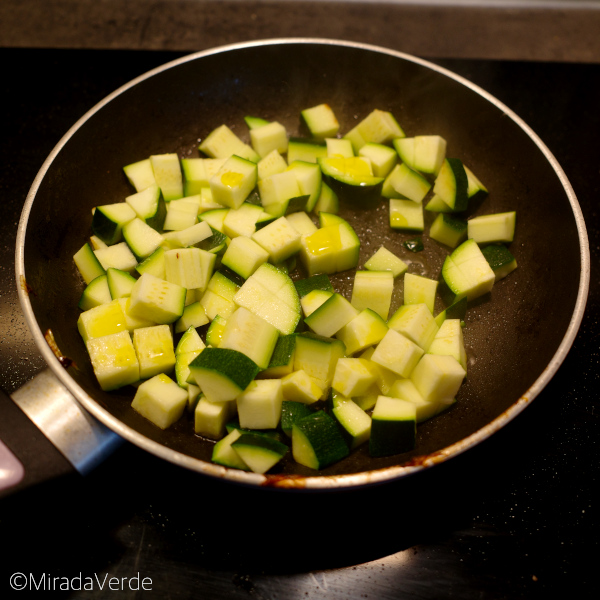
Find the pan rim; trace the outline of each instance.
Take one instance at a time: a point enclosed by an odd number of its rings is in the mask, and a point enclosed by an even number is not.
[[[590,271],[589,241],[581,208],[569,180],[551,151],[536,134],[517,114],[488,92],[459,75],[428,61],[405,53],[374,45],[340,40],[298,37],[294,38],[273,38],[225,45],[193,53],[166,63],[133,79],[107,96],[84,114],[63,136],[50,153],[35,177],[24,204],[17,231],[15,266],[18,296],[24,315],[37,347],[50,369],[85,409],[114,432],[135,445],[174,464],[206,475],[244,484],[292,489],[340,489],[381,483],[416,473],[461,454],[489,437],[517,416],[546,386],[560,367],[572,346],[582,321],[589,291]],[[578,235],[581,266],[579,284],[574,310],[564,337],[549,363],[530,388],[512,405],[494,420],[467,437],[413,463],[352,474],[302,477],[261,475],[228,469],[181,453],[149,439],[127,426],[102,407],[75,382],[55,356],[37,322],[25,285],[25,239],[29,217],[38,189],[56,157],[74,134],[95,114],[117,97],[146,79],[185,63],[212,55],[260,46],[294,44],[340,46],[384,54],[423,66],[456,81],[490,102],[516,123],[538,147],[560,180],[572,210]]]

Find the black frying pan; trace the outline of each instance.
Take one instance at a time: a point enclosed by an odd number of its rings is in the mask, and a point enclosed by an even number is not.
[[[323,40],[288,39],[241,44],[195,54],[159,68],[121,88],[85,115],[65,136],[43,166],[28,196],[19,227],[16,268],[22,306],[38,346],[53,373],[89,413],[122,437],[166,459],[203,473],[256,485],[320,488],[358,486],[399,477],[436,464],[480,442],[517,415],[547,384],[567,354],[582,319],[589,283],[589,250],[581,211],[566,177],[546,147],[524,123],[506,107],[474,85],[434,65],[397,52],[363,45]],[[89,236],[92,206],[121,201],[132,192],[121,167],[154,154],[177,151],[180,156],[197,156],[198,141],[223,122],[247,139],[243,116],[254,115],[282,122],[292,134],[299,133],[299,110],[324,102],[331,104],[345,132],[374,108],[392,111],[408,135],[439,134],[448,140],[448,155],[461,158],[487,186],[491,195],[475,210],[478,214],[517,210],[517,234],[511,247],[520,267],[494,287],[492,293],[469,308],[464,331],[469,359],[468,377],[452,410],[419,426],[417,448],[411,453],[374,461],[362,447],[345,460],[317,473],[286,460],[273,476],[259,476],[211,465],[212,444],[193,435],[193,424],[185,418],[166,431],[161,431],[130,409],[133,391],[101,392],[76,327],[77,305],[83,285],[71,258]],[[413,255],[401,243],[413,237],[389,230],[386,201],[376,210],[342,207],[341,214],[353,223],[362,241],[360,266],[382,243],[412,263],[409,271],[436,278],[448,250],[424,236],[425,251]],[[335,286],[347,294],[351,288],[351,278],[343,274],[332,277]],[[398,283],[393,309],[399,305],[402,288]],[[46,343],[49,331],[54,335],[56,349]]]

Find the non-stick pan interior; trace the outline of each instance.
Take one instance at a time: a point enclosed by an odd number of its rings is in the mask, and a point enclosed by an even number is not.
[[[468,376],[452,409],[419,427],[418,445],[414,453],[373,461],[364,448],[320,474],[354,473],[414,461],[469,437],[510,409],[543,374],[566,336],[577,302],[581,271],[580,242],[572,205],[561,177],[535,140],[504,107],[445,72],[405,56],[368,47],[316,41],[287,41],[228,48],[188,57],[133,83],[94,111],[74,129],[41,178],[29,216],[25,246],[25,278],[31,304],[41,333],[51,330],[61,352],[74,362],[67,372],[87,395],[131,430],[187,456],[209,460],[213,444],[194,436],[191,421],[185,418],[164,433],[130,409],[133,389],[104,394],[98,387],[77,329],[78,301],[84,286],[71,258],[90,235],[92,206],[122,201],[133,192],[121,168],[156,153],[178,152],[181,157],[197,155],[198,142],[217,126],[227,124],[245,140],[249,139],[243,116],[252,115],[282,122],[291,134],[300,134],[300,110],[325,102],[332,106],[345,132],[375,108],[392,111],[408,135],[439,134],[448,141],[448,156],[460,158],[487,186],[491,194],[475,211],[479,214],[517,210],[517,234],[510,247],[520,267],[496,285],[490,295],[468,309],[464,333],[469,359]],[[360,266],[382,243],[411,263],[410,272],[437,278],[448,249],[424,236],[425,251],[413,255],[401,243],[415,236],[389,229],[387,201],[375,209],[341,207],[341,214],[350,219],[362,239]],[[349,297],[353,278],[346,272],[331,279]],[[290,461],[281,466],[281,473],[314,474]],[[397,283],[393,311],[400,303],[402,285]]]

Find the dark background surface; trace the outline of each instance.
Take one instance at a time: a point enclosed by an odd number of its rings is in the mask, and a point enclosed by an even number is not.
[[[0,539],[5,550],[0,574],[0,597],[10,597],[9,577],[14,571],[57,577],[150,577],[152,592],[121,591],[117,597],[214,598],[545,598],[558,591],[570,598],[596,598],[600,589],[597,579],[599,519],[597,505],[598,464],[599,302],[598,272],[600,249],[598,218],[600,103],[600,64],[474,60],[436,60],[474,82],[501,99],[531,126],[557,157],[578,196],[588,228],[592,261],[592,282],[586,313],[574,347],[550,384],[520,416],[485,443],[441,466],[403,481],[349,494],[294,494],[250,489],[216,482],[182,470],[126,445],[86,479],[64,481],[0,502]],[[2,49],[2,110],[0,146],[0,328],[1,387],[10,394],[43,367],[20,312],[14,279],[14,243],[20,211],[31,183],[49,152],[74,122],[103,97],[132,78],[182,54],[157,51]],[[63,594],[72,598],[112,598],[115,592],[97,589]]]

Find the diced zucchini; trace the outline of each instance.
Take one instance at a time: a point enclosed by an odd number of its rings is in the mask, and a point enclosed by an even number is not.
[[[244,307],[240,307],[228,317],[221,337],[220,348],[229,348],[243,353],[250,358],[262,369],[267,368],[279,336],[279,332],[274,326]]]
[[[467,222],[452,215],[453,214],[439,213],[430,228],[430,237],[435,240],[452,248],[455,248],[467,238]]]
[[[507,248],[501,244],[491,244],[481,249],[482,253],[495,274],[495,282],[503,278],[515,269],[517,268],[517,261]]]
[[[464,296],[470,301],[488,292],[492,289],[495,279],[495,274],[474,240],[466,240],[446,258],[442,268],[442,275],[445,283],[457,300]]]
[[[393,329],[407,337],[425,351],[427,351],[436,335],[439,328],[428,307],[422,303],[406,304],[400,307],[389,320],[388,324],[389,328]]]
[[[209,401],[214,402],[225,402],[237,398],[248,386],[252,382],[259,370],[258,366],[243,353],[230,349],[207,347],[190,365],[191,374]]]
[[[407,271],[408,265],[393,253],[383,246],[381,246],[370,259],[366,260],[364,267],[370,271],[391,271],[394,277],[395,278]]]
[[[249,471],[250,469],[237,452],[231,447],[232,443],[238,439],[243,433],[238,429],[233,429],[224,437],[218,441],[213,448],[211,461],[215,463],[226,467]]]
[[[267,368],[259,373],[259,378],[281,378],[292,373],[294,366],[294,354],[295,350],[296,334],[288,334],[279,336]]]
[[[340,126],[333,110],[328,104],[323,103],[313,107],[305,109],[301,111],[301,117],[313,138],[320,139],[335,137],[339,130]]]
[[[394,286],[394,277],[391,271],[356,271],[355,275],[351,300],[351,305],[359,311],[369,308],[378,314],[382,319],[387,320],[391,303]]]
[[[394,150],[388,146],[382,144],[366,143],[359,151],[359,156],[363,156],[369,159],[371,163],[373,174],[377,177],[387,177],[397,164],[398,156]]]
[[[404,335],[392,329],[388,329],[386,334],[376,347],[371,358],[372,361],[403,377],[409,377],[415,367],[424,353],[423,349]]]
[[[416,203],[411,200],[393,199],[389,199],[389,209],[390,227],[394,229],[405,231],[415,231],[419,232],[424,230],[424,222],[423,207],[421,203]]]
[[[111,302],[112,298],[108,282],[107,275],[100,275],[94,279],[87,285],[82,294],[78,306],[83,311]]]
[[[425,354],[414,369],[410,377],[418,390],[425,400],[436,402],[442,405],[448,405],[452,404],[466,374],[465,370],[454,356],[447,355]]]
[[[516,219],[516,211],[500,213],[479,216],[469,219],[467,223],[468,227],[468,238],[473,239],[479,244],[502,243],[508,243],[512,242],[514,238]]]
[[[334,137],[326,137],[325,141],[327,149],[327,157],[341,157],[348,158],[354,156],[352,144],[350,140]]]
[[[438,281],[422,276],[410,273],[405,273],[404,278],[404,304],[425,304],[432,314],[435,307],[435,301],[438,285]]]
[[[288,154],[287,152],[288,165],[297,160],[317,163],[319,157],[327,157],[327,150],[326,143],[321,140],[307,139],[303,138],[291,137],[288,143]]]
[[[169,325],[164,324],[154,326],[136,329],[133,333],[133,344],[138,358],[140,370],[140,379],[148,379],[160,373],[168,373],[172,371],[176,361],[172,334]]]
[[[302,402],[288,400],[284,400],[282,404],[281,424],[281,428],[288,437],[292,437],[292,432],[293,424],[303,418],[315,412],[310,406]]]
[[[235,401],[228,401],[212,402],[203,396],[199,400],[194,411],[194,430],[196,434],[210,439],[219,440],[225,436],[226,428],[226,424],[232,417],[235,413]]]
[[[127,165],[123,167],[124,172],[131,185],[135,188],[137,192],[142,191],[155,183],[155,178],[150,159],[149,158]]]
[[[175,332],[180,333],[185,331],[192,327],[196,328],[208,324],[209,320],[204,307],[200,301],[197,301],[185,306],[182,315],[175,323]]]
[[[336,337],[342,341],[346,348],[346,354],[350,356],[371,346],[379,343],[387,333],[388,327],[382,317],[373,310],[366,308],[336,333]]]
[[[149,156],[154,174],[155,181],[160,189],[166,202],[183,197],[183,179],[180,162],[176,153],[168,153],[167,154],[155,155]]]
[[[426,178],[411,168],[405,163],[401,163],[396,165],[386,178],[382,188],[382,196],[389,198],[409,199],[417,203],[421,203],[429,191],[431,185]]]
[[[84,311],[79,316],[77,323],[78,330],[84,342],[94,338],[101,337],[127,330],[126,320],[121,305],[116,299],[106,304],[102,304]]]
[[[336,157],[327,157],[318,159],[318,164],[320,165],[325,183],[344,201],[352,202],[362,205],[367,205],[379,200],[383,183],[383,178],[374,176],[369,160],[364,157],[355,156],[350,158]]]
[[[467,208],[468,202],[468,179],[463,164],[459,159],[451,158],[445,158],[441,167],[435,181],[433,191],[453,212],[462,212]]]
[[[432,354],[453,356],[460,364],[465,371],[467,370],[467,357],[465,349],[462,328],[461,324],[459,319],[446,319],[440,326],[438,332],[426,351]]]
[[[296,462],[314,470],[322,469],[346,457],[349,453],[349,448],[335,420],[324,411],[317,411],[295,422],[292,427],[292,453]]]
[[[372,415],[371,434],[369,440],[369,454],[374,457],[383,457],[398,454],[412,450],[416,443],[416,406],[410,402],[387,396],[379,396]]]
[[[135,211],[125,202],[120,202],[96,207],[92,219],[92,230],[94,234],[109,246],[115,244],[121,240],[123,226],[136,217]]]
[[[376,377],[367,360],[359,358],[349,358],[343,357],[338,360],[336,365],[332,382],[332,388],[345,397],[350,398],[365,395],[376,382]]]
[[[279,424],[283,399],[282,384],[282,379],[259,379],[251,382],[245,390],[236,398],[239,421],[241,427],[249,429],[275,429]]]
[[[300,250],[301,234],[291,226],[285,217],[280,217],[275,221],[267,225],[253,234],[251,238],[269,253],[270,260],[275,263],[282,262]]]
[[[96,256],[89,243],[85,243],[82,247],[73,257],[76,266],[86,284],[88,284],[96,278],[105,274],[105,270]]]
[[[105,391],[113,390],[136,382],[140,379],[138,359],[128,331],[124,330],[116,333],[87,339],[86,345],[95,375],[101,388]]]
[[[230,157],[210,180],[210,187],[213,199],[223,205],[235,209],[239,208],[249,195],[254,188],[257,182],[257,167],[255,163],[249,160],[234,155]]]
[[[111,267],[119,269],[130,273],[134,271],[138,263],[136,258],[125,242],[122,242],[93,251],[96,257],[105,270]]]
[[[137,281],[131,292],[130,311],[132,315],[141,318],[145,318],[159,324],[172,323],[182,316],[185,305],[186,289],[176,284],[168,282],[145,272]]]
[[[243,433],[240,437],[231,444],[231,446],[254,473],[262,474],[268,471],[280,461],[288,451],[288,447],[284,444],[273,439],[254,433]]]
[[[261,159],[265,157],[274,150],[282,154],[287,153],[288,141],[287,131],[281,123],[275,121],[258,127],[250,128],[250,134],[251,144],[253,148],[257,153]]]
[[[351,320],[358,315],[359,311],[345,298],[340,293],[335,293],[305,319],[305,323],[318,335],[326,337],[330,337],[334,335]]]
[[[132,405],[133,409],[162,429],[168,428],[182,416],[187,404],[188,394],[166,375],[161,373],[141,384],[137,390]]]
[[[306,404],[311,404],[317,401],[321,398],[323,391],[315,379],[302,370],[292,372],[281,379],[283,396],[287,400],[298,402]]]
[[[225,125],[221,125],[215,129],[203,140],[199,146],[199,150],[211,158],[223,158],[227,159],[233,155],[238,156],[242,158],[257,163],[260,157],[252,147],[241,140],[230,128]]]
[[[352,400],[345,398],[338,398],[334,403],[332,413],[341,427],[344,436],[350,449],[353,450],[369,440],[371,431],[372,421],[370,416]]]

